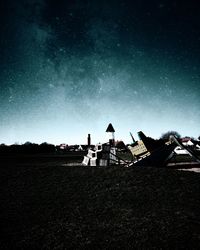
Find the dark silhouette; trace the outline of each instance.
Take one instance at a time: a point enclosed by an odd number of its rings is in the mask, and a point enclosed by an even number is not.
[[[177,138],[181,138],[181,135],[176,131],[169,131],[165,133],[164,132],[161,136],[161,139],[168,140],[169,140],[170,136],[171,135],[175,136]]]
[[[21,145],[17,144],[10,145],[10,146],[3,144],[0,145],[0,154],[29,154],[46,153],[54,153],[55,151],[55,146],[51,144],[49,144],[45,142],[39,145],[40,144],[30,143],[32,142],[27,142]]]

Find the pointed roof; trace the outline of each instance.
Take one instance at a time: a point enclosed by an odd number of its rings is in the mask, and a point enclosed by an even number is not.
[[[106,132],[115,132],[115,131],[111,123],[109,123],[108,128],[107,126]]]

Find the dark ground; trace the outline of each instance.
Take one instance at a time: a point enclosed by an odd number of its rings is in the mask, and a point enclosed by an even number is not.
[[[138,168],[104,167],[62,166],[62,164],[77,159],[81,162],[82,156],[77,155],[63,156],[38,156],[0,157],[0,191],[0,219],[2,232],[0,249],[105,249],[200,249],[200,174],[175,170],[137,167]]]

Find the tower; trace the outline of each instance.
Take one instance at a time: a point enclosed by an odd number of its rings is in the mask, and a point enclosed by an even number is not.
[[[87,143],[88,149],[91,145],[91,135],[89,133],[87,139]]]
[[[107,133],[110,133],[111,137],[110,135],[109,142],[112,147],[113,146],[115,145],[115,136],[114,135],[115,131],[111,123],[110,122],[106,130]]]

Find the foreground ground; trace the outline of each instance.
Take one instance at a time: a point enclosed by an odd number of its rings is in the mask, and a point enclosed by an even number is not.
[[[0,178],[0,217],[2,233],[0,249],[105,249],[162,249],[200,249],[200,174],[196,173],[173,170],[150,168],[135,168],[107,167],[101,168],[77,166],[64,166],[63,164],[76,158],[80,160],[80,156],[27,156],[13,157],[1,157]]]

